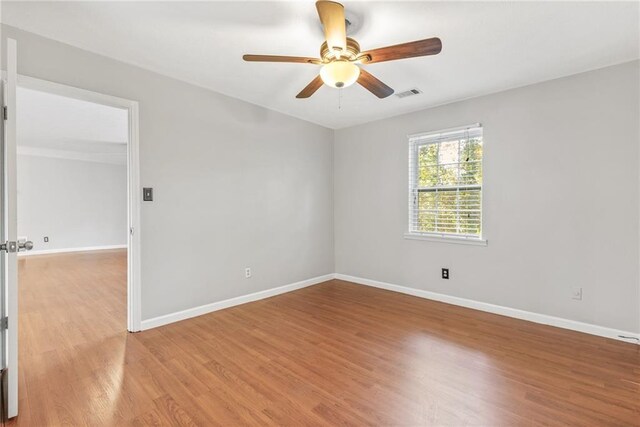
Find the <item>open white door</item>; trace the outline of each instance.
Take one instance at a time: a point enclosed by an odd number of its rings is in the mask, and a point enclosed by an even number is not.
[[[4,150],[5,132],[4,120],[5,114],[4,110],[5,98],[5,80],[0,79],[0,175],[0,245],[6,241],[5,201],[4,202],[5,164],[5,154]],[[0,368],[1,372],[0,381],[0,422],[4,425],[8,415],[7,388],[7,334],[5,321],[0,320]],[[6,258],[0,249],[0,319],[6,319],[6,296],[7,292],[6,287]]]
[[[6,392],[2,405],[6,407],[5,417],[15,417],[18,412],[18,319],[17,315],[18,305],[18,291],[17,252],[19,248],[17,241],[17,190],[16,181],[17,177],[16,168],[17,159],[16,154],[16,96],[17,74],[17,53],[16,40],[8,39],[5,54],[6,76],[2,84],[4,101],[3,105],[2,160],[2,195],[0,199],[2,216],[0,236],[1,275],[2,308],[2,363],[5,370],[3,382]]]

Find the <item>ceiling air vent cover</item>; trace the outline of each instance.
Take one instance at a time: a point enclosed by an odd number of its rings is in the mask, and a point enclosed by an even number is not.
[[[416,88],[414,88],[400,93],[398,93],[395,95],[399,98],[403,98],[411,96],[414,96],[422,93],[422,91]]]

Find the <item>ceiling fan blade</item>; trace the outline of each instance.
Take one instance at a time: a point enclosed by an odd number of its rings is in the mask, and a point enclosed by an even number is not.
[[[369,73],[365,70],[361,68],[359,77],[357,83],[364,87],[379,98],[385,98],[393,94],[394,90],[378,79]]]
[[[438,37],[395,45],[371,50],[364,52],[359,56],[363,58],[362,62],[367,63],[374,63],[416,57],[439,54],[442,48],[442,42]]]
[[[314,79],[295,97],[300,99],[304,98],[308,98],[314,94],[323,84],[323,82],[320,76],[319,75]]]
[[[287,56],[271,55],[259,55],[247,54],[242,56],[245,61],[256,62],[278,62],[297,63],[301,63],[320,64],[323,62],[321,60],[316,58],[302,57]]]
[[[316,7],[322,24],[324,28],[325,36],[329,50],[334,51],[345,52],[347,47],[346,38],[346,28],[344,10],[344,6],[341,4],[336,2],[324,0],[316,1]]]

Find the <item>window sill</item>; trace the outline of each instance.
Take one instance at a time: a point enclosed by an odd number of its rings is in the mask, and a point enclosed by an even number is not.
[[[446,236],[434,235],[421,234],[413,233],[404,233],[404,238],[412,240],[420,240],[437,242],[457,244],[467,245],[482,246],[487,246],[487,239],[465,238],[451,236],[451,237]]]

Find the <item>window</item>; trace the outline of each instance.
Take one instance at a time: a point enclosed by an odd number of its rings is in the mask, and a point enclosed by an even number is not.
[[[413,135],[409,137],[409,231],[406,238],[448,238],[473,242],[482,242],[482,164],[483,146],[482,127],[477,124],[471,126],[432,133]]]

